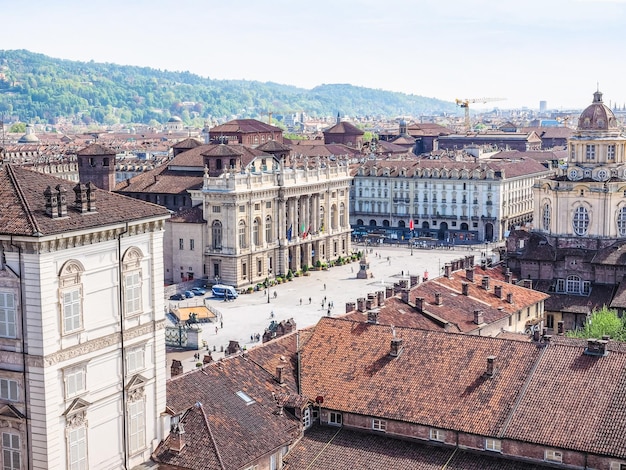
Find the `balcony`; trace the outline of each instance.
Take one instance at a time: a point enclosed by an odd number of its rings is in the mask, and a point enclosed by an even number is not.
[[[393,202],[396,203],[401,203],[408,204],[410,203],[410,199],[408,198],[393,198]]]

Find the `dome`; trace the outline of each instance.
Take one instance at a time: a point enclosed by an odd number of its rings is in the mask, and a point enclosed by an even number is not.
[[[182,122],[182,120],[181,118],[177,116],[173,116],[167,121],[172,123],[177,122]]]
[[[614,130],[618,130],[617,121],[612,111],[602,102],[602,93],[597,90],[594,94],[594,99],[591,105],[586,108],[580,115],[578,123],[578,130],[597,130],[601,131]]]

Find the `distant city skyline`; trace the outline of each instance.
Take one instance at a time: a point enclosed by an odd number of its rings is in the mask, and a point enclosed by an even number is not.
[[[626,0],[529,0],[523,3],[488,0],[403,1],[345,0],[338,2],[323,0],[303,3],[284,0],[246,0],[220,1],[182,0],[176,3],[161,0],[125,2],[118,0],[80,2],[76,0],[53,2],[37,0],[3,9],[3,49],[23,49],[61,59],[133,65],[173,71],[186,71],[214,79],[242,79],[285,84],[309,89],[322,84],[347,83],[356,86],[407,93],[446,100],[481,98],[506,98],[498,102],[474,105],[473,109],[539,108],[539,101],[546,101],[548,109],[581,109],[590,104],[597,87],[603,92],[606,105],[626,106],[626,89],[621,78],[626,74],[626,66],[622,59],[626,38],[621,29],[626,22]]]

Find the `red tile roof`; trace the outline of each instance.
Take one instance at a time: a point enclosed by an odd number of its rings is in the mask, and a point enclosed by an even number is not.
[[[0,171],[0,233],[11,235],[42,236],[94,228],[153,218],[163,219],[169,217],[169,211],[159,206],[95,188],[96,211],[88,213],[81,213],[74,208],[75,195],[73,189],[76,184],[70,181],[12,165],[5,165]],[[67,216],[53,219],[46,214],[44,191],[49,187],[55,192],[57,184],[66,189]]]

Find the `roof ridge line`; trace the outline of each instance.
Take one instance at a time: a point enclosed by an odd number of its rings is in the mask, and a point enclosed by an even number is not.
[[[32,214],[32,211],[17,180],[14,170],[11,164],[6,164],[6,170],[8,175],[13,185],[17,195],[26,213],[27,220],[33,229],[32,235],[41,234],[41,230]]]
[[[211,429],[210,423],[204,409],[203,403],[199,403],[198,407],[199,407],[206,425],[212,443],[222,470],[226,470],[225,466],[218,447],[214,436]]]

